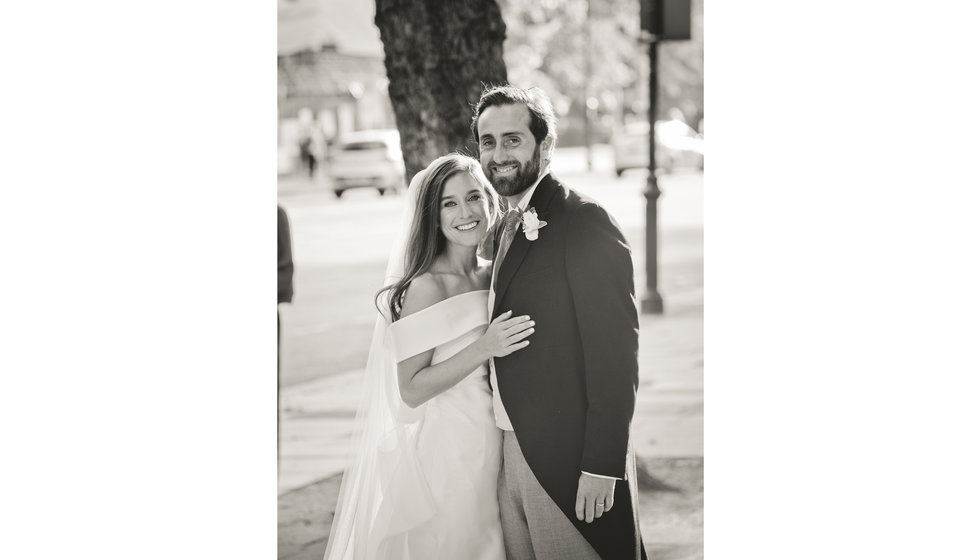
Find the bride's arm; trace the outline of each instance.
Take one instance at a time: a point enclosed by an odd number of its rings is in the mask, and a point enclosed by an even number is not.
[[[506,312],[496,318],[481,337],[447,360],[435,365],[430,364],[435,350],[429,350],[406,359],[398,363],[398,382],[402,399],[409,407],[414,408],[452,387],[480,366],[486,364],[491,357],[503,357],[528,345],[527,337],[534,332],[532,320],[526,316],[510,319],[511,312]],[[402,318],[444,300],[442,292],[431,278],[425,276],[415,279],[406,295],[402,310]]]

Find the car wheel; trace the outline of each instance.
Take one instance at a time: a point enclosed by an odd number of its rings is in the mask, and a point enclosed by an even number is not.
[[[333,190],[335,195],[338,199],[341,198],[344,192],[344,190],[342,189]]]
[[[378,193],[379,191],[380,196],[385,196],[385,195],[387,191],[385,188],[377,188]]]
[[[615,173],[617,177],[621,177],[624,172],[624,169],[620,168],[615,169]]]

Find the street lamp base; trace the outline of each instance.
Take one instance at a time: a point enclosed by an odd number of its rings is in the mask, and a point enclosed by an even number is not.
[[[660,315],[664,313],[663,299],[657,291],[649,291],[643,298],[641,302],[641,311],[645,314],[653,314]]]

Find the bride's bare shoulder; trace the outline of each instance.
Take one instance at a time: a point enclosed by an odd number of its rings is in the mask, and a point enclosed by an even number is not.
[[[411,283],[405,295],[401,312],[401,317],[407,316],[429,307],[441,301],[446,298],[444,288],[441,282],[431,272],[426,272],[414,279]]]

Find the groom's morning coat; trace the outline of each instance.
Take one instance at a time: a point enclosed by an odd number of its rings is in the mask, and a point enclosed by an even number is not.
[[[638,324],[630,249],[618,225],[598,203],[566,188],[549,174],[541,180],[529,203],[547,225],[539,230],[539,238],[530,242],[519,229],[500,266],[495,285],[496,296],[492,318],[509,309],[516,315],[528,315],[537,324],[529,346],[495,361],[498,389],[526,461],[542,486],[603,559],[635,559],[638,530],[626,476],[629,433],[638,379]],[[616,483],[613,508],[590,524],[575,518],[575,500],[581,471],[620,478]]]

